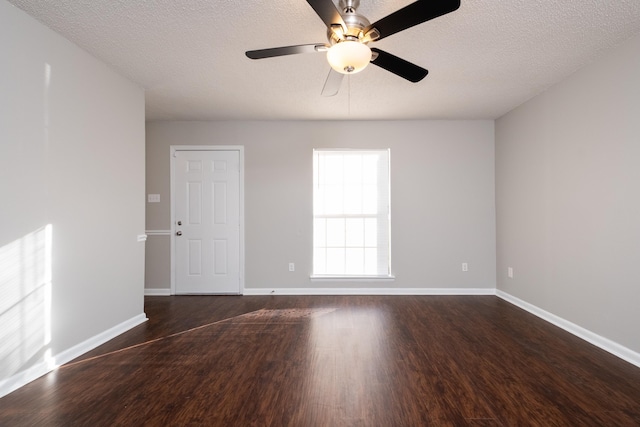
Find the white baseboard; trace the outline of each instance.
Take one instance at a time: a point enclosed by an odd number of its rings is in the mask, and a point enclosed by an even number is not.
[[[88,339],[41,362],[4,380],[0,381],[0,397],[4,396],[34,380],[52,371],[62,365],[103,344],[121,334],[143,323],[148,320],[145,314],[142,313]]]
[[[147,296],[170,296],[172,291],[168,288],[145,288],[144,291],[144,295]]]
[[[640,354],[630,349],[597,334],[549,312],[500,290],[496,290],[496,295],[500,298],[523,309],[540,318],[547,321],[584,340],[624,360],[636,366],[640,367]]]
[[[243,295],[342,295],[495,295],[495,288],[245,288]]]

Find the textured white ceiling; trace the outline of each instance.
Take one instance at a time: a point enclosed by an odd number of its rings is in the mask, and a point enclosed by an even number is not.
[[[14,4],[116,69],[146,89],[147,120],[306,119],[486,119],[497,118],[592,61],[608,49],[640,32],[640,0],[463,0],[459,10],[371,44],[430,70],[423,82],[413,84],[375,66],[345,79],[339,95],[328,98],[319,96],[329,69],[324,52],[251,61],[243,54],[247,50],[326,41],[326,27],[305,0],[242,1],[230,0],[47,0],[9,0]],[[362,0],[359,12],[373,22],[412,2],[408,0]]]

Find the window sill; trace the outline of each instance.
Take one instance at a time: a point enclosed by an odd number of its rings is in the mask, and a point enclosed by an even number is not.
[[[313,282],[326,281],[359,282],[368,282],[372,281],[381,282],[390,282],[395,280],[395,276],[391,275],[383,276],[347,276],[325,275],[311,275],[309,279]]]

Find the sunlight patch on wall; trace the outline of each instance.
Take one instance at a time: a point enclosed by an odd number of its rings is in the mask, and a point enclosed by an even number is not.
[[[51,357],[47,347],[51,341],[52,255],[52,225],[49,224],[0,248],[0,326],[0,378],[7,378],[16,373],[39,362],[54,363],[45,356]]]

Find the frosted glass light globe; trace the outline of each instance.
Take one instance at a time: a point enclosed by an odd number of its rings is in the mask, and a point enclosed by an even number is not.
[[[357,41],[346,40],[331,46],[327,53],[327,59],[332,68],[339,73],[348,74],[356,73],[362,71],[369,63],[372,56],[371,49],[366,45]]]

